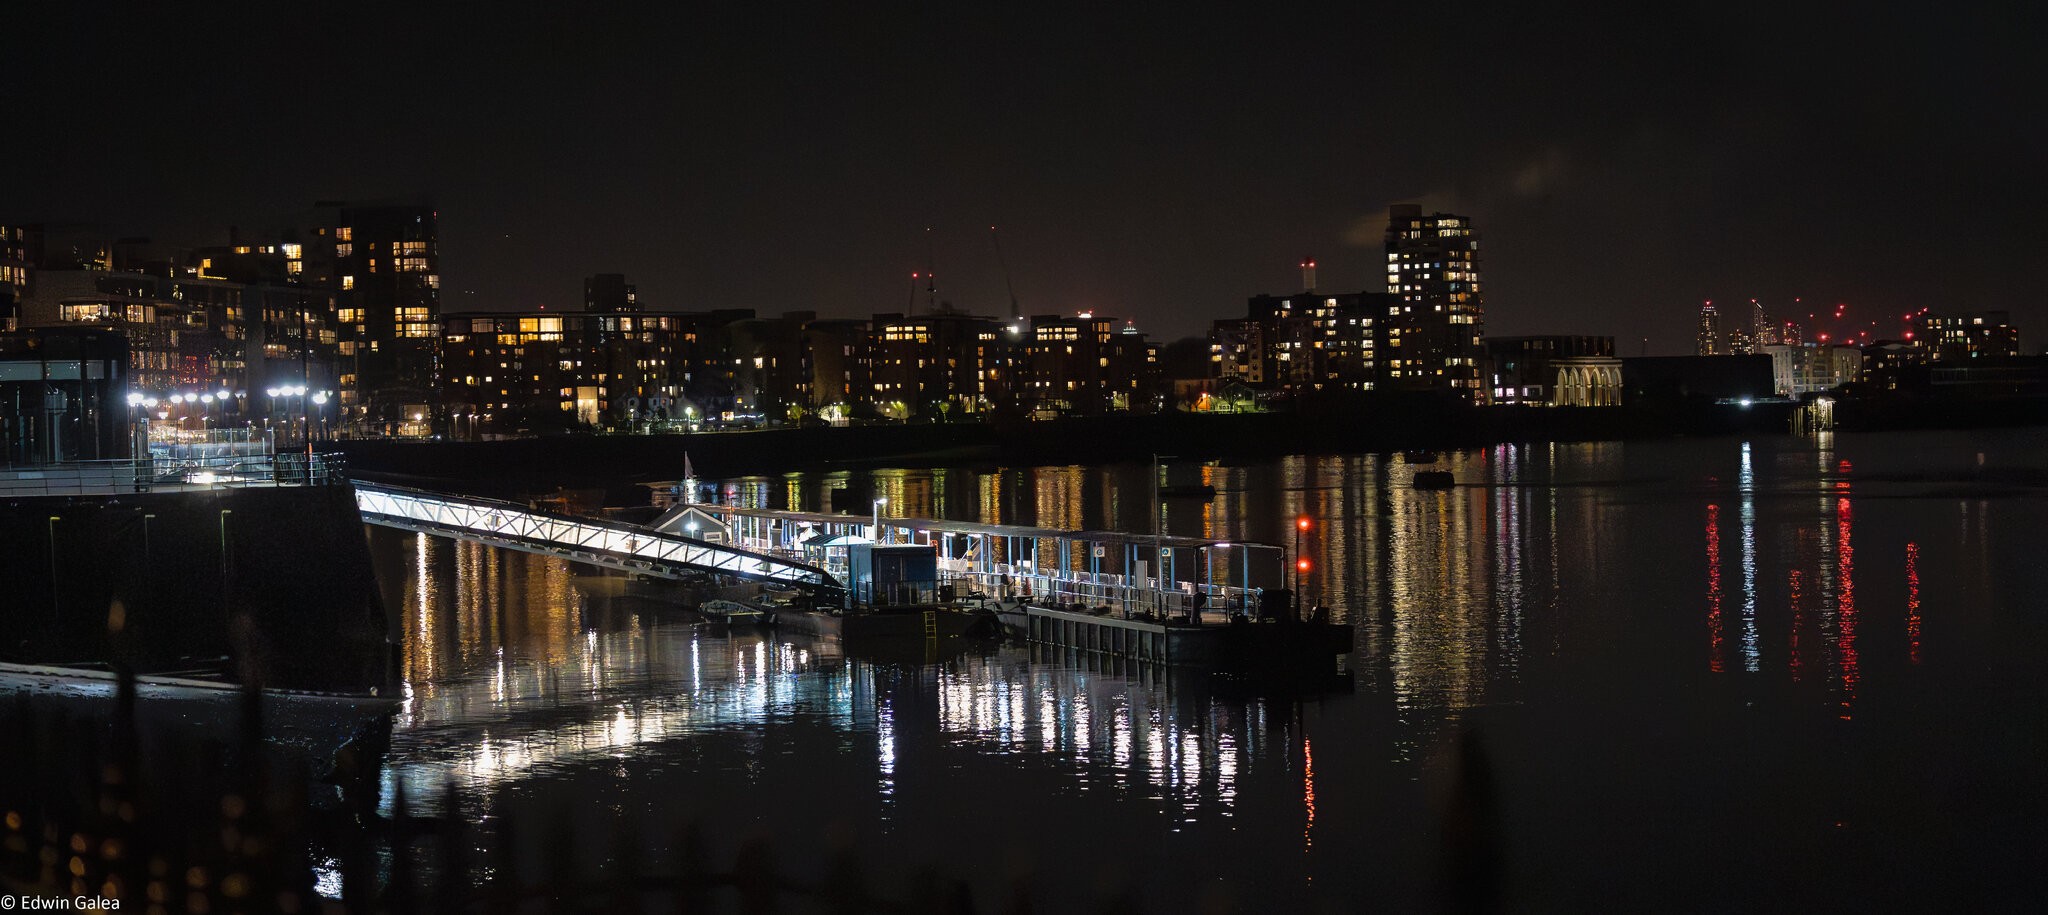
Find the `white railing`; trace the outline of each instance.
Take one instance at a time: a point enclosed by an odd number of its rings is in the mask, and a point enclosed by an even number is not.
[[[1196,609],[1204,620],[1221,621],[1232,615],[1257,615],[1261,589],[1191,581],[1162,581],[1158,576],[1137,577],[1111,573],[1093,573],[1080,569],[1062,570],[998,563],[984,565],[974,560],[956,557],[938,559],[938,569],[943,580],[956,583],[956,593],[964,596],[971,592],[998,599],[1025,599],[1037,605],[1064,605],[1109,606],[1121,612],[1185,617]],[[735,542],[741,548],[789,556],[770,539],[737,534]]]
[[[366,522],[468,537],[515,548],[541,551],[576,559],[603,560],[597,564],[672,573],[681,569],[727,574],[748,579],[819,588],[839,588],[839,584],[818,568],[777,557],[674,535],[637,526],[582,519],[531,510],[514,504],[403,488],[360,483],[356,486],[357,504]]]

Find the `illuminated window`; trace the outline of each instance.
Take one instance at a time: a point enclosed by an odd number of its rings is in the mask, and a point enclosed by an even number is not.
[[[86,322],[107,320],[114,316],[111,307],[105,303],[92,303],[88,304],[68,304],[60,306],[60,316],[63,321]]]

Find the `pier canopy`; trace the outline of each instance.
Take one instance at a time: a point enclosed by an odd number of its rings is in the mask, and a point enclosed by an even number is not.
[[[1106,531],[1068,530],[937,519],[885,517],[748,508],[700,503],[674,507],[670,512],[701,511],[723,519],[736,547],[815,559],[818,545],[849,537],[863,543],[928,545],[937,551],[938,571],[994,597],[1018,596],[1040,601],[1168,610],[1250,608],[1263,580],[1276,588],[1284,579],[1285,555],[1281,546],[1251,541]]]

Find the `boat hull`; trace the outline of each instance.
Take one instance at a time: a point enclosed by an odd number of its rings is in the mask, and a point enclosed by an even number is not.
[[[1191,625],[1014,604],[996,612],[1006,632],[1033,642],[1155,663],[1253,670],[1335,664],[1336,657],[1352,652],[1355,637],[1351,626],[1331,623],[1276,622]]]
[[[884,639],[966,638],[994,634],[995,624],[989,616],[980,613],[947,608],[907,608],[840,614],[798,609],[778,609],[775,620],[777,629],[818,636],[855,640]]]

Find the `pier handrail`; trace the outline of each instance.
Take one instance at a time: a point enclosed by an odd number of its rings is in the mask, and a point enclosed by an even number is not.
[[[412,530],[423,530],[619,569],[674,575],[686,570],[723,574],[751,580],[796,585],[824,591],[839,591],[841,584],[822,569],[783,557],[658,531],[637,525],[548,512],[510,501],[440,492],[388,484],[360,482],[355,486],[358,506],[366,522]]]
[[[98,460],[0,468],[0,497],[94,495],[160,491],[180,492],[223,488],[320,485],[336,485],[346,482],[344,455],[329,453],[286,452],[282,453],[175,458],[155,454],[148,460]]]

